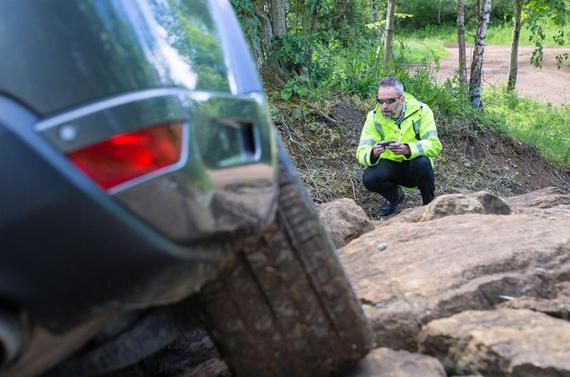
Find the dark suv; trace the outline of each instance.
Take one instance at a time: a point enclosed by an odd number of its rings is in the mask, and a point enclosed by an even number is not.
[[[0,376],[82,376],[103,374],[138,361],[165,346],[200,319],[232,371],[239,376],[297,376],[324,375],[342,370],[368,351],[367,322],[334,253],[334,249],[271,125],[262,88],[230,4],[222,0],[8,0],[0,2],[0,273]]]

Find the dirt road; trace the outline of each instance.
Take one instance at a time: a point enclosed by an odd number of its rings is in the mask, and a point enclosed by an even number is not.
[[[530,64],[530,59],[533,47],[520,47],[518,54],[518,64],[519,64],[516,88],[519,94],[539,100],[549,102],[555,105],[570,104],[570,67],[562,67],[559,71],[555,64],[555,56],[565,52],[570,54],[570,48],[544,48],[544,63],[542,69],[533,68]],[[510,46],[486,46],[483,71],[483,80],[486,85],[502,85],[506,83],[510,56]],[[457,68],[458,62],[458,48],[454,46],[445,47],[450,54],[445,58],[441,59],[438,78],[446,78],[453,74]],[[472,49],[467,48],[467,60],[471,61]]]

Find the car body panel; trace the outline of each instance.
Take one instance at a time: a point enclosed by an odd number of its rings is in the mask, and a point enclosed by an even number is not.
[[[239,94],[262,90],[249,56],[244,57],[244,40],[235,45],[241,32],[232,14],[228,16],[223,12],[225,2],[201,0],[174,2],[153,0],[149,1],[111,1],[21,0],[0,2],[0,47],[0,51],[8,51],[0,61],[0,72],[10,72],[10,75],[0,75],[0,87],[4,93],[24,103],[39,114],[48,115],[97,99],[141,89],[179,87],[190,90],[203,90]],[[217,23],[214,17],[222,18],[222,24]],[[218,25],[224,26],[221,34]]]
[[[61,331],[105,310],[132,308],[178,300],[199,289],[200,285],[213,276],[228,258],[228,251],[223,248],[186,247],[177,244],[157,232],[95,186],[77,170],[69,168],[69,162],[50,148],[40,137],[31,131],[35,119],[12,102],[0,98],[0,176],[9,178],[0,186],[0,196],[3,202],[0,223],[0,243],[2,247],[2,262],[0,266],[0,298],[28,310],[33,318],[54,331]],[[180,286],[185,287],[182,295]]]
[[[182,157],[178,164],[138,178],[113,188],[109,192],[155,228],[177,242],[188,244],[240,230],[254,232],[271,216],[276,191],[272,150],[274,137],[266,119],[266,110],[262,97],[255,95],[234,96],[226,94],[172,89],[155,89],[125,95],[98,102],[73,111],[42,120],[33,127],[61,152],[68,153],[120,134],[127,133],[158,124],[172,122],[183,122],[185,126]],[[71,128],[73,137],[67,136]]]
[[[89,340],[91,324],[130,311],[178,303],[201,289],[206,282],[219,278],[244,239],[258,236],[275,215],[277,160],[275,138],[261,84],[228,0],[108,0],[22,0],[0,2],[0,50],[6,52],[0,60],[0,177],[0,309],[12,310],[27,322],[21,327],[31,329],[20,362],[0,372],[22,376],[39,374],[41,362],[30,370],[21,362],[41,355],[60,339],[73,339],[73,348],[59,349],[51,364]],[[177,163],[131,180],[105,191],[69,161],[67,154],[116,136],[165,123],[183,124],[183,153]],[[48,334],[44,342],[36,335],[41,332]]]

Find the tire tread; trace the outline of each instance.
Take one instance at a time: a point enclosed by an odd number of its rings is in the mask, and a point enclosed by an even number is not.
[[[303,194],[302,186],[287,166],[280,163],[278,210],[276,221],[259,239],[237,255],[236,262],[220,281],[213,282],[200,293],[200,301],[207,328],[230,368],[238,376],[309,376],[326,375],[346,369],[354,361],[364,356],[370,346],[370,339],[365,317],[334,252],[334,248],[312,205]]]

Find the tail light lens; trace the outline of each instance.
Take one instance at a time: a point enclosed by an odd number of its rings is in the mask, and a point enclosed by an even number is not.
[[[68,154],[69,158],[77,167],[98,184],[102,188],[106,190],[135,178],[174,164],[180,160],[182,147],[182,123],[164,124],[126,134],[117,135],[107,140],[86,147]]]

